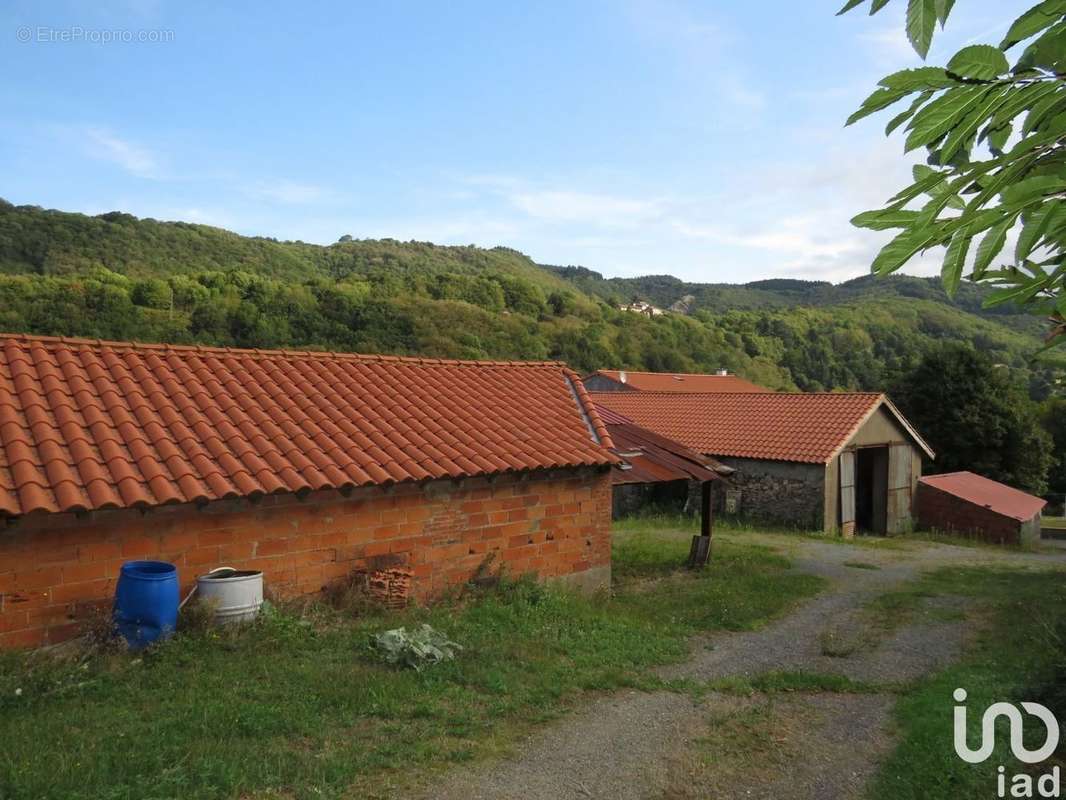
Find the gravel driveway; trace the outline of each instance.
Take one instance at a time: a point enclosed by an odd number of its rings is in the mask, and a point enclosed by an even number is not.
[[[718,797],[830,800],[861,797],[866,783],[892,744],[889,721],[894,698],[889,694],[796,695],[776,701],[766,698],[742,699],[714,693],[698,701],[688,694],[665,692],[621,692],[591,703],[581,711],[541,729],[515,747],[512,757],[453,770],[440,778],[425,800],[631,800]],[[844,637],[861,626],[859,611],[866,602],[917,577],[922,571],[952,565],[1066,566],[1066,551],[1027,553],[910,542],[900,549],[858,547],[783,536],[748,534],[742,540],[781,549],[793,559],[793,569],[825,577],[830,583],[824,592],[757,632],[712,634],[695,643],[690,660],[659,671],[663,677],[707,681],[734,676],[749,677],[772,671],[804,671],[836,674],[875,683],[911,680],[944,666],[958,656],[965,643],[966,625],[960,614],[928,615],[899,627],[875,644],[842,658],[823,654],[826,631]],[[707,770],[686,762],[690,741],[707,736],[708,725],[736,714],[753,712],[746,705],[768,703],[761,712],[780,741],[756,768],[741,771]],[[858,561],[878,568],[864,569],[846,565]]]

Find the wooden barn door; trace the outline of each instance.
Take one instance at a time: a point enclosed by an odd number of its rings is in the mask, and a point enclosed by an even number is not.
[[[855,455],[854,451],[842,451],[839,457],[840,491],[840,514],[841,532],[843,536],[848,537],[853,536],[855,532]]]
[[[913,452],[910,444],[893,444],[889,449],[887,507],[887,530],[889,534],[903,533],[910,529],[912,520],[912,464]]]

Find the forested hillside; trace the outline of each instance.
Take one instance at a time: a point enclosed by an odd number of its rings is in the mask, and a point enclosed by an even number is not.
[[[952,304],[933,281],[915,278],[861,279],[840,285],[795,281],[765,281],[744,285],[685,284],[670,277],[606,280],[588,269],[541,267],[515,250],[345,239],[329,246],[246,237],[203,225],[162,222],[115,213],[93,217],[1,203],[0,208],[0,331],[258,347],[300,347],[468,358],[563,359],[580,371],[604,367],[653,370],[698,371],[725,368],[772,388],[883,389],[942,340],[970,342],[1010,370],[1014,379],[1038,398],[1047,395],[1063,356],[1051,355],[1034,365],[1030,360],[1040,346],[1038,320],[1018,315],[980,313],[980,296],[971,286]],[[666,308],[682,300],[679,311],[654,318],[617,310],[616,304],[635,295]]]

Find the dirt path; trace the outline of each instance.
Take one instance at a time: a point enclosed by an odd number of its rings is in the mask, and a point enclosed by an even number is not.
[[[889,721],[894,699],[890,694],[821,694],[741,698],[715,693],[696,701],[690,694],[625,692],[595,701],[580,712],[540,730],[518,746],[513,757],[447,773],[424,798],[438,800],[685,800],[699,798],[754,798],[838,800],[861,797],[865,785],[892,744]],[[744,540],[785,550],[793,559],[794,569],[823,576],[830,582],[826,591],[757,632],[711,634],[695,644],[690,660],[659,672],[662,676],[703,682],[780,671],[834,674],[876,684],[914,680],[956,659],[965,643],[966,627],[964,617],[939,597],[928,601],[944,613],[923,614],[896,627],[887,627],[880,638],[849,651],[848,641],[866,634],[868,623],[859,612],[868,601],[895,589],[927,570],[946,565],[1010,564],[1020,566],[1066,565],[1066,552],[1020,553],[908,542],[902,549],[869,548],[773,536],[746,535]],[[735,728],[733,739],[722,737]]]

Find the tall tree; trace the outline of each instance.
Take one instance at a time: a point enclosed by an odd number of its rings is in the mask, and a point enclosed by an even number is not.
[[[1066,494],[1066,397],[1050,397],[1041,405],[1040,414],[1041,423],[1051,436],[1054,444],[1055,461],[1052,466],[1048,482],[1050,491],[1057,494]],[[1066,498],[1055,498],[1061,502]]]
[[[942,269],[945,288],[953,294],[967,268],[969,279],[997,285],[986,305],[1014,301],[1052,319],[1048,342],[1066,341],[1066,60],[1066,0],[1042,0],[1015,20],[998,46],[977,43],[960,49],[944,67],[928,66],[889,74],[849,119],[847,125],[906,99],[907,107],[889,121],[886,136],[902,126],[906,132],[905,151],[926,148],[928,164],[914,166],[913,183],[891,198],[883,209],[861,213],[852,220],[858,227],[900,231],[879,253],[871,266],[874,273],[889,274],[932,246],[946,246]],[[906,34],[919,56],[926,58],[937,24],[944,27],[955,0],[907,0]],[[891,0],[870,0],[870,14],[879,13]],[[863,5],[867,0],[848,0],[839,14]],[[1028,42],[1011,65],[1007,55],[1023,42]],[[1012,231],[1018,232],[1013,252],[1005,251]]]
[[[947,344],[927,354],[915,369],[901,379],[891,392],[907,417],[914,423],[936,452],[936,459],[932,466],[937,473],[969,470],[1038,494],[1047,491],[1047,474],[1053,458],[1051,437],[1039,424],[1036,406],[1022,389],[1012,384],[1007,369],[994,363],[987,356],[961,344]]]

